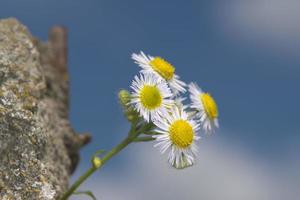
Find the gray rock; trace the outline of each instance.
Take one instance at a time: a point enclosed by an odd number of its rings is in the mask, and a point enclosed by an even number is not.
[[[77,135],[70,125],[68,118],[68,82],[66,40],[66,30],[59,27],[54,27],[50,33],[50,42],[43,43],[32,37],[26,28],[15,19],[0,20],[0,199],[9,200],[30,200],[41,199],[45,200],[58,199],[68,187],[68,181],[78,162],[78,150],[89,141],[89,135]]]

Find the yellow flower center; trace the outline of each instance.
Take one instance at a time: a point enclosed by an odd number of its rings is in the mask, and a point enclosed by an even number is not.
[[[153,70],[157,72],[160,75],[166,80],[171,80],[173,77],[175,70],[175,69],[170,63],[159,57],[156,57],[149,62],[151,63],[149,63]]]
[[[192,127],[187,121],[183,120],[176,120],[178,121],[173,122],[169,129],[170,141],[171,139],[172,143],[181,148],[185,148],[191,145],[193,141],[194,136],[194,132]]]
[[[204,93],[200,95],[200,100],[202,101],[204,109],[206,113],[210,119],[214,119],[218,117],[218,109],[216,104],[214,100],[210,95],[211,94],[205,93]]]
[[[150,110],[156,109],[157,108],[161,106],[162,102],[162,97],[159,90],[156,86],[146,85],[144,85],[140,92],[140,96],[141,104],[146,108]]]

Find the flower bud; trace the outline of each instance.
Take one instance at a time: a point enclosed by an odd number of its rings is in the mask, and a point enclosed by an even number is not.
[[[124,110],[124,114],[128,121],[133,122],[138,120],[139,116],[139,115],[129,103],[130,103],[131,98],[131,94],[126,90],[122,89],[123,90],[120,90],[118,95],[120,104],[121,104]]]
[[[102,162],[100,158],[95,156],[95,157],[92,158],[92,164],[94,168],[99,168],[102,164]]]
[[[123,90],[120,90],[118,95],[120,103],[124,108],[127,108],[130,101],[131,97],[130,93],[126,90],[122,89]]]

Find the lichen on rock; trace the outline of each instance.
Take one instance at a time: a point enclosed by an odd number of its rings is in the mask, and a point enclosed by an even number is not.
[[[0,20],[0,156],[0,199],[5,199],[9,200],[58,199],[68,186],[69,177],[75,168],[78,161],[78,154],[79,148],[87,142],[87,138],[76,134],[70,125],[68,118],[68,84],[66,63],[62,66],[56,66],[61,64],[56,61],[56,56],[58,48],[52,41],[44,43],[34,38],[23,25],[14,19]],[[60,71],[65,68],[64,72]]]

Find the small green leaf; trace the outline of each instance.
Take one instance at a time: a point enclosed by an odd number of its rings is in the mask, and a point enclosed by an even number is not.
[[[86,195],[90,197],[92,198],[90,199],[97,200],[93,193],[90,191],[80,191],[72,193],[75,195]]]

